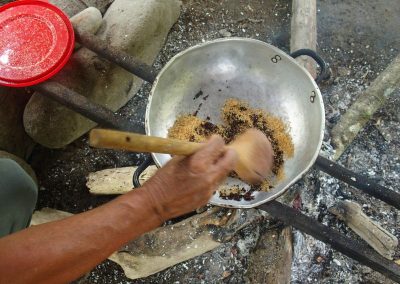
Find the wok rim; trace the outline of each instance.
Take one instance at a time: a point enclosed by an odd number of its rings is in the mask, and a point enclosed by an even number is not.
[[[295,64],[308,78],[314,86],[317,95],[319,99],[319,106],[320,114],[323,119],[321,121],[321,128],[319,140],[316,150],[309,162],[283,189],[257,202],[250,204],[240,204],[230,205],[229,200],[225,200],[225,204],[210,200],[208,203],[214,205],[229,208],[253,208],[274,200],[284,194],[289,188],[306,174],[315,163],[321,149],[325,130],[325,110],[322,95],[318,86],[311,74],[292,57],[280,49],[263,41],[255,39],[238,37],[232,37],[230,38],[221,38],[194,45],[178,53],[169,60],[157,75],[153,83],[148,99],[145,116],[145,129],[146,135],[150,135],[151,130],[150,127],[149,119],[151,108],[151,104],[158,82],[161,77],[177,59],[185,55],[189,52],[195,49],[221,42],[245,42],[261,44],[275,51],[281,56]],[[158,168],[161,168],[162,166],[158,159],[158,153],[151,153],[152,158]]]

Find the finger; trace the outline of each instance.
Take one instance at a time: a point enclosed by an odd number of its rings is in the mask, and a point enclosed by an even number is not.
[[[216,163],[213,167],[213,171],[215,175],[214,177],[218,183],[219,183],[225,179],[230,172],[234,170],[236,164],[238,159],[238,156],[235,150],[231,149],[227,149],[223,156],[219,159],[218,159]]]
[[[172,161],[176,163],[181,161],[186,158],[185,156],[175,155],[174,155],[169,162]]]
[[[205,173],[209,168],[209,167],[213,165],[215,161],[225,150],[224,143],[222,138],[217,136],[213,136],[202,148],[195,153],[184,160],[182,162],[186,164],[189,171],[195,174]]]
[[[225,149],[225,144],[223,139],[221,136],[213,135],[203,147],[193,155],[197,159],[207,161],[205,162],[209,165],[214,164],[215,161],[224,153]]]

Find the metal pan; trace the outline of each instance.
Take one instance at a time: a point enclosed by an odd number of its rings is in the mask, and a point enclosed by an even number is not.
[[[35,90],[84,116],[105,127],[109,128],[142,133],[142,128],[139,124],[124,118],[108,109],[89,100],[85,97],[55,82],[46,82],[33,87]],[[111,46],[105,41],[100,39],[92,34],[75,29],[75,33],[77,41],[100,56],[118,65],[146,81],[153,83],[157,75],[157,71],[128,54]],[[321,156],[316,159],[315,164],[319,169],[336,178],[362,191],[395,207],[400,209],[400,194],[371,180],[364,176],[348,170],[336,163]],[[324,61],[312,50],[302,49],[290,54],[293,58],[303,55],[310,56],[317,62],[321,69],[320,73],[316,80],[317,83],[326,78],[328,74]],[[134,173],[133,178],[133,183],[135,187],[140,187],[139,177],[141,172],[154,161],[151,157],[143,162]],[[278,53],[279,57],[270,58],[274,64],[279,62],[282,58]],[[310,100],[315,99],[314,95],[310,95]]]
[[[217,192],[209,202],[219,206],[241,208],[251,208],[276,198],[285,192],[288,188],[305,174],[314,163],[318,155],[322,142],[324,130],[324,108],[320,90],[311,75],[291,57],[277,48],[258,40],[238,38],[216,40],[195,46],[180,53],[170,60],[158,75],[153,85],[146,112],[145,123],[146,134],[155,136],[167,137],[168,129],[172,126],[179,115],[197,112],[197,116],[204,119],[210,116],[212,123],[220,123],[220,110],[226,99],[235,98],[248,102],[251,107],[263,109],[279,117],[288,124],[295,148],[294,157],[286,161],[284,166],[286,177],[281,181],[269,192],[254,192],[254,199],[249,201],[243,200],[239,201],[222,199]],[[172,156],[164,154],[152,154],[154,161],[158,167],[163,166]],[[238,185],[245,188],[250,186],[236,179],[228,178],[224,186]],[[195,99],[195,95],[201,92],[208,96],[207,100]]]

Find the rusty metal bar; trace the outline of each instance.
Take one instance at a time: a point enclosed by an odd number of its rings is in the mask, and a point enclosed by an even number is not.
[[[283,221],[286,225],[290,225],[300,230],[305,233],[310,235],[319,240],[332,246],[333,248],[347,256],[356,260],[363,264],[397,282],[400,282],[400,266],[392,261],[385,258],[365,244],[354,240],[341,234],[341,233],[322,224],[294,209],[277,201],[272,201],[258,207],[258,208],[267,212],[277,219]]]
[[[341,166],[340,165],[321,156],[319,156],[316,161],[316,165],[319,169],[336,178],[356,188],[361,190],[374,197],[381,200],[394,207],[400,210],[400,194],[373,181],[361,175],[351,171]]]
[[[74,27],[76,41],[85,47],[92,51],[96,53],[100,56],[118,65],[126,70],[148,82],[153,83],[157,75],[157,73],[154,68],[144,63],[127,53],[119,49],[112,46],[104,40],[103,40],[96,36],[78,29],[77,27]]]
[[[104,127],[126,131],[129,131],[139,133],[144,133],[143,127],[136,122],[131,121],[122,117],[108,109],[98,104],[92,102],[87,98],[67,88],[59,83],[49,81],[32,87],[36,91],[37,91],[51,99],[56,101],[65,106]]]

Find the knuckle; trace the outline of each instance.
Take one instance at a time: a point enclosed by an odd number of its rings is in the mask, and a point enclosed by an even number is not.
[[[187,170],[194,174],[202,173],[207,170],[207,166],[204,159],[201,159],[201,157],[191,157],[188,161],[187,166]]]

